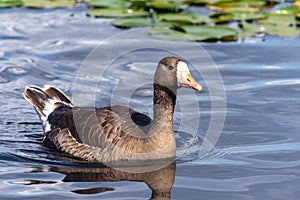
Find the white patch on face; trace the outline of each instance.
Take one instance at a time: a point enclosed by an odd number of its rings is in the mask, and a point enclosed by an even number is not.
[[[188,68],[186,63],[181,61],[179,61],[177,65],[177,76],[178,86],[180,86],[180,82],[183,81],[184,77],[182,76],[185,74],[189,74],[190,72]]]
[[[177,71],[185,72],[189,72],[189,70],[186,63],[181,61],[179,61],[177,65]]]

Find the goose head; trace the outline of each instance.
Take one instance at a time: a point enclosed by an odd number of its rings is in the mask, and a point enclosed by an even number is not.
[[[176,94],[176,90],[181,87],[190,88],[194,89],[200,92],[202,91],[202,87],[195,80],[191,75],[190,71],[189,70],[185,61],[179,58],[175,57],[166,57],[162,59],[161,59],[157,67],[154,78],[154,83],[166,87],[171,90]]]

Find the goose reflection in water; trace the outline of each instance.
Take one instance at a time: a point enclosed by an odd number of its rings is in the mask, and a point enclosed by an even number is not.
[[[145,172],[140,173],[136,171],[144,171],[145,167],[140,167],[143,169],[138,169],[139,167],[126,168],[126,171],[119,169],[111,168],[103,166],[104,167],[82,167],[60,166],[54,166],[50,167],[50,171],[59,173],[65,175],[61,182],[106,182],[127,181],[131,181],[144,182],[151,190],[152,194],[150,199],[170,199],[170,195],[173,184],[174,183],[176,166],[175,162],[174,162],[166,166],[155,166],[156,170]],[[94,187],[96,188],[80,189],[71,191],[78,194],[97,194],[109,191],[113,191],[116,189],[109,187]],[[41,183],[41,181],[32,180],[26,185],[36,184],[52,184],[52,181],[44,181]],[[163,167],[159,169],[159,167]]]

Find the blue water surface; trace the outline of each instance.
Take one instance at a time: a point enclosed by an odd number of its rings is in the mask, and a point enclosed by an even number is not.
[[[110,25],[111,19],[93,18],[86,17],[84,6],[79,5],[75,8],[38,10],[22,8],[3,9],[0,13],[0,129],[0,199],[155,199],[281,199],[298,199],[300,195],[300,114],[300,39],[271,37],[267,36],[265,41],[258,39],[249,39],[244,42],[226,43],[203,43],[203,47],[216,65],[222,77],[226,94],[226,107],[224,127],[213,149],[202,158],[198,155],[212,116],[212,97],[209,89],[219,90],[223,88],[210,88],[201,71],[207,69],[204,62],[191,71],[204,87],[203,94],[182,90],[179,94],[181,99],[177,105],[174,118],[174,124],[179,152],[185,152],[177,158],[176,163],[164,167],[159,170],[142,173],[132,173],[104,167],[92,165],[50,149],[41,145],[42,127],[35,110],[23,99],[22,92],[26,85],[53,85],[72,97],[75,82],[82,93],[82,97],[88,96],[96,84],[96,94],[94,103],[98,106],[110,106],[115,86],[121,83],[124,88],[135,88],[133,96],[114,99],[118,102],[127,102],[135,109],[151,115],[153,74],[158,58],[171,54],[161,49],[141,49],[121,55],[110,63],[111,68],[101,78],[97,78],[98,71],[103,71],[108,66],[101,66],[96,60],[104,60],[111,54],[136,42],[131,39],[121,41],[108,39],[127,30],[117,29]],[[77,78],[79,70],[91,51],[99,45],[108,45],[110,49],[91,62],[91,71],[82,79]],[[175,45],[184,47],[186,43],[159,40],[149,38],[145,41],[155,44]],[[194,59],[204,55],[197,49],[182,48],[181,50]],[[190,117],[185,124],[180,124],[185,117]],[[187,127],[186,131],[180,131],[180,127]],[[196,119],[200,119],[199,123],[193,124]],[[194,101],[199,106],[195,108]],[[194,111],[200,109],[200,114]]]

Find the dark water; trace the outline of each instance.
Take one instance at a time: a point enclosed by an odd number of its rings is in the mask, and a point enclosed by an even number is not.
[[[87,104],[94,103],[99,106],[126,102],[135,109],[151,115],[152,96],[151,87],[152,76],[157,59],[170,53],[160,49],[141,49],[118,56],[118,50],[136,45],[131,34],[127,40],[109,39],[102,43],[104,48],[100,56],[83,61],[91,51],[105,39],[124,32],[109,25],[110,20],[87,18],[84,13],[84,6],[71,9],[44,10],[16,9],[1,10],[0,15],[0,103],[1,107],[0,126],[0,199],[60,199],[64,198],[81,199],[147,199],[151,198],[166,199],[171,195],[171,199],[298,199],[300,195],[299,187],[300,183],[300,117],[300,67],[300,39],[267,38],[265,42],[255,39],[242,43],[202,44],[214,61],[222,76],[226,93],[226,113],[223,109],[212,110],[212,98],[220,103],[219,97],[213,95],[212,91],[221,91],[223,88],[215,88],[209,81],[215,81],[210,77],[205,76],[205,71],[214,66],[209,59],[203,61],[203,66],[190,70],[205,88],[204,93],[200,94],[185,90],[180,91],[175,116],[175,127],[179,155],[176,162],[159,170],[142,173],[132,173],[91,165],[56,152],[40,145],[42,132],[40,121],[34,110],[22,97],[22,91],[26,85],[54,85],[74,98],[74,93],[80,91],[82,99],[75,99],[78,103]],[[223,130],[214,147],[204,158],[198,155],[213,112],[226,116]],[[179,52],[193,59],[203,56],[203,50],[190,48],[186,44],[174,42],[165,42],[149,39],[140,41],[138,45],[148,47],[149,43],[181,48]],[[112,61],[108,70],[99,61],[108,59],[114,53],[118,58]],[[129,96],[121,97],[124,89],[133,88]],[[90,65],[89,71],[82,72],[82,63]],[[95,100],[84,99],[95,91]],[[98,72],[105,70],[100,79]],[[122,93],[114,93],[118,87]]]

